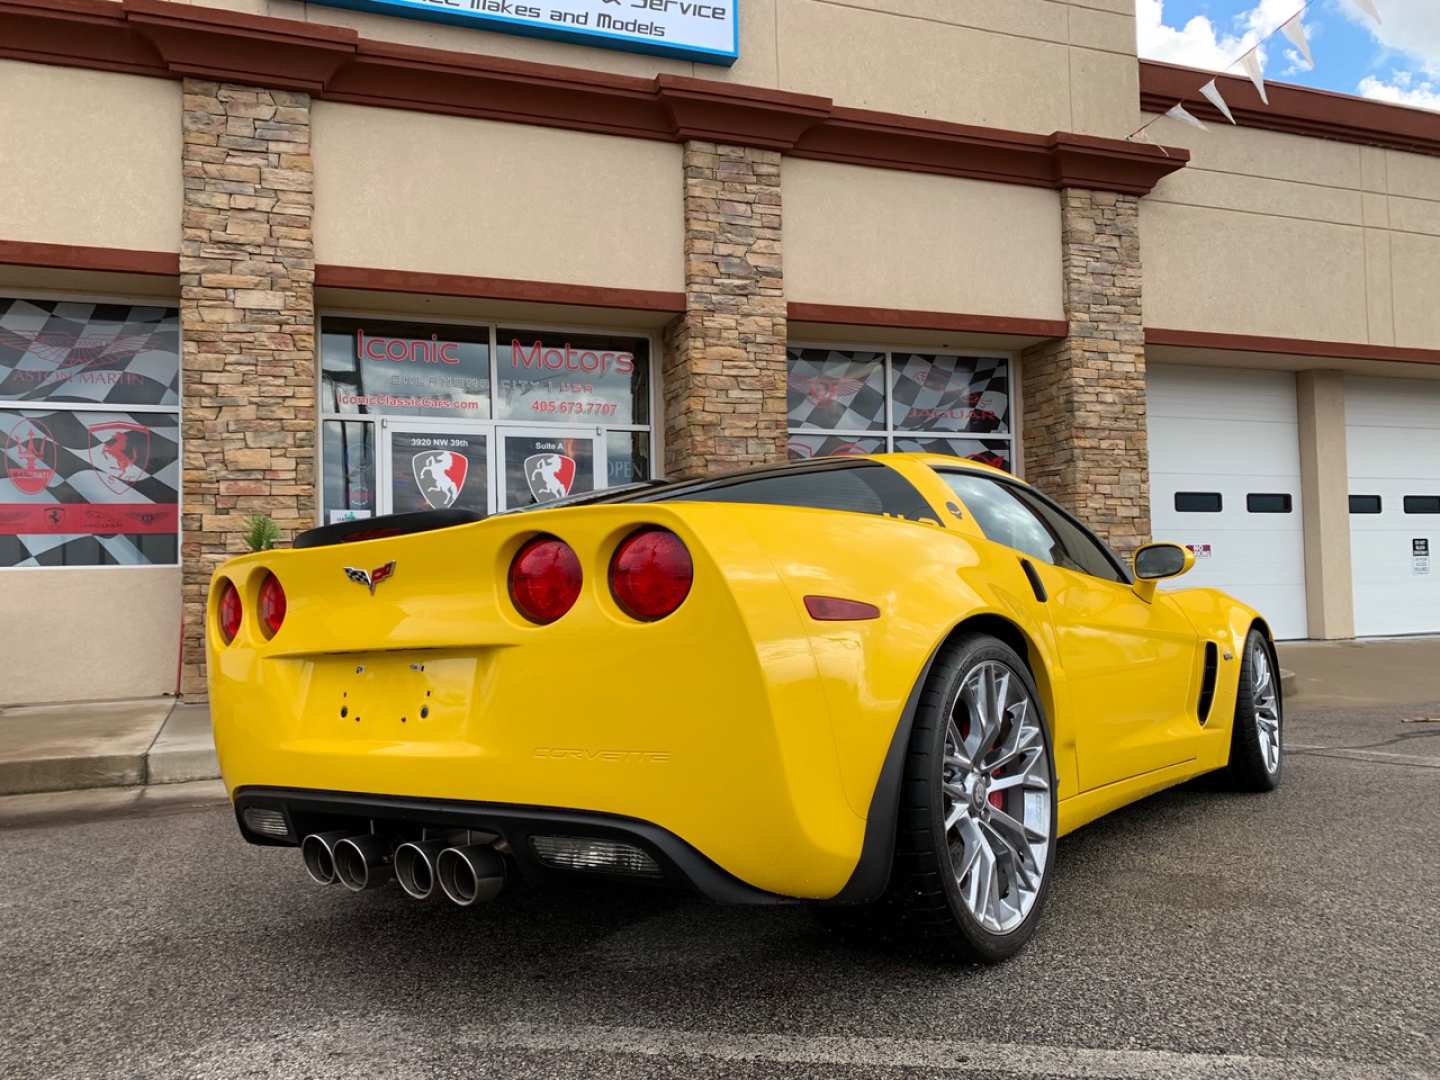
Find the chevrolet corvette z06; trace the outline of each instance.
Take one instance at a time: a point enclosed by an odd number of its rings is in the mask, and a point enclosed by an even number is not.
[[[1173,543],[1142,546],[1129,570],[1083,525],[1032,487],[986,465],[933,454],[820,459],[699,480],[632,485],[484,519],[454,509],[337,524],[301,533],[293,547],[230,559],[213,576],[206,626],[214,733],[242,836],[256,844],[298,846],[311,878],[361,891],[396,881],[410,896],[476,904],[510,884],[585,877],[680,885],[726,903],[810,902],[829,924],[986,962],[1012,955],[1031,936],[1050,887],[1058,838],[1113,809],[1203,773],[1219,772],[1238,789],[1269,790],[1280,780],[1282,704],[1271,632],[1258,612],[1215,589],[1156,589],[1192,567],[1193,553]]]

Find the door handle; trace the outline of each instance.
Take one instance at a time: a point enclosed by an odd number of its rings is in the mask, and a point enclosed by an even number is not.
[[[1033,564],[1028,559],[1020,558],[1020,563],[1038,602],[1044,603],[1048,601],[1048,593]]]

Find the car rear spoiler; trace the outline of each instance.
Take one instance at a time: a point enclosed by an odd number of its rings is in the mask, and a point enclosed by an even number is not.
[[[294,549],[336,545],[422,532],[482,521],[486,515],[468,510],[447,509],[405,513],[339,522],[303,531],[296,536],[293,545]]]

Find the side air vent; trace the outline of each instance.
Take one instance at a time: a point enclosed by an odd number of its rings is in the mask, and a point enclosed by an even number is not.
[[[1204,659],[1204,667],[1197,707],[1198,718],[1201,724],[1207,723],[1215,692],[1218,670],[1218,648],[1214,642],[1207,642],[1205,646]]]

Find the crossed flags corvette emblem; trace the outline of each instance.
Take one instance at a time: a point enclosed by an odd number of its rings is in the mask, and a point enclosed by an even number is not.
[[[393,576],[396,566],[396,561],[391,561],[369,571],[352,567],[344,567],[344,573],[350,581],[367,586],[373,596],[377,585]]]

